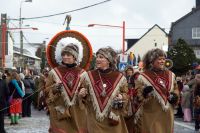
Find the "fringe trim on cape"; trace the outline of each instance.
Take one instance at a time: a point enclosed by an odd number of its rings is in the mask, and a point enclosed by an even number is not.
[[[126,82],[126,80],[124,76],[122,76],[122,77],[119,81],[117,85],[109,99],[105,107],[102,112],[101,112],[98,101],[95,94],[94,89],[92,85],[91,81],[88,74],[87,74],[85,78],[86,78],[86,81],[90,82],[88,83],[89,85],[89,90],[90,98],[92,102],[94,109],[96,113],[96,119],[101,122],[105,119],[104,118],[108,117],[108,113],[110,112],[112,103],[113,102],[113,98],[120,92],[120,86],[124,83],[122,82]]]
[[[80,86],[83,80],[83,76],[84,78],[83,74],[84,76],[87,72],[84,71],[80,76],[80,82],[79,82],[77,87],[75,91],[75,93],[71,101],[67,92],[66,93],[64,86],[62,86],[61,91],[61,95],[64,101],[66,107],[67,106],[68,107],[73,105],[77,103],[78,97],[78,92],[79,90],[78,89]],[[52,70],[52,71],[55,76],[57,82],[61,82],[61,81],[55,70]]]
[[[154,91],[152,92],[152,96],[156,99],[157,99],[160,104],[161,104],[163,111],[165,111],[166,112],[169,108],[169,102],[167,101],[165,105],[165,102],[161,96],[160,95],[154,87]],[[141,75],[141,77],[139,77],[139,80],[141,80],[148,86],[153,86],[145,77]],[[172,92],[174,87],[174,82],[173,78],[174,80],[174,75],[172,75],[172,80],[169,82],[172,82],[170,88],[170,90],[168,91]],[[148,99],[144,101],[144,103],[148,101]]]
[[[153,97],[154,98],[159,102],[162,108],[162,110],[166,112],[169,108],[170,107],[170,103],[167,101],[166,105],[165,102],[158,92],[157,92],[155,88],[154,89],[153,93],[152,91],[151,94]],[[146,99],[145,98],[141,106],[137,111],[135,114],[135,117],[134,122],[137,123],[137,122],[140,118],[142,116],[143,104],[147,103],[149,100],[149,98]],[[144,76],[140,75],[138,78],[138,80],[142,83],[147,85],[148,86],[153,86]],[[170,92],[173,92],[174,90],[174,82],[175,76],[172,72],[172,81],[171,79],[172,84],[171,82]]]

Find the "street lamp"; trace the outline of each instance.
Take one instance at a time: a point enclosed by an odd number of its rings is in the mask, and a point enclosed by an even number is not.
[[[38,28],[33,27],[30,27],[26,28],[9,28],[6,30],[20,30],[27,29],[38,30]]]
[[[123,21],[123,25],[121,26],[110,25],[98,24],[89,24],[88,27],[101,26],[107,27],[111,27],[122,28],[122,34],[123,32],[122,37],[122,53],[124,56],[125,48],[125,21]]]
[[[38,30],[38,28],[33,27],[30,27],[26,28],[9,28],[6,30],[20,30],[27,29]]]
[[[23,33],[21,27],[22,29],[22,16],[21,18],[22,10],[22,3],[25,2],[32,2],[32,0],[27,0],[23,1],[21,0],[20,3],[20,8],[19,21],[20,37],[20,49],[21,61],[21,66],[20,64],[21,68],[22,71],[23,61],[24,63],[23,58]]]

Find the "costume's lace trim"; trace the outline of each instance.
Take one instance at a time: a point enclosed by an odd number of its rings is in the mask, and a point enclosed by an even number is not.
[[[103,121],[105,117],[108,117],[108,113],[109,113],[111,109],[111,105],[113,101],[113,99],[120,91],[120,86],[121,86],[123,82],[127,82],[124,80],[126,80],[123,76],[122,79],[121,78],[117,85],[110,97],[104,109],[101,112],[100,106],[97,99],[95,94],[94,89],[92,86],[91,80],[90,79],[88,74],[86,77],[86,81],[88,81],[89,87],[90,98],[92,102],[94,110],[95,110],[96,114],[96,119],[99,121]]]
[[[78,97],[78,89],[83,79],[81,75],[80,78],[80,82],[78,84],[77,88],[76,88],[75,93],[71,101],[67,92],[66,93],[64,86],[62,86],[61,91],[61,95],[64,101],[66,107],[67,106],[71,106],[75,104],[76,104]],[[55,76],[57,82],[60,82],[61,81],[59,77],[55,71],[54,69],[53,72]],[[82,74],[82,75],[86,74],[85,70]]]

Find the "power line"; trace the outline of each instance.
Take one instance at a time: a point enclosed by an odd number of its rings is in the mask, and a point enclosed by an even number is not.
[[[146,26],[144,27],[125,27],[126,30],[144,30],[149,29],[152,27],[148,27]],[[59,26],[60,24],[61,23],[49,22],[44,21],[30,20],[26,20],[32,22],[37,22],[46,24],[50,24]],[[69,26],[74,27],[88,28],[88,25],[79,25],[77,24],[75,25],[72,24]],[[99,29],[113,29],[113,30],[116,28],[108,27],[94,27],[92,28]],[[163,29],[167,29],[168,30],[172,28],[168,27],[160,27]],[[179,29],[187,29],[184,27],[178,27],[180,28],[176,28]],[[116,29],[118,30],[117,27]],[[188,28],[190,28],[189,26]]]
[[[23,37],[28,44],[31,44],[28,40],[24,35],[23,33]]]
[[[65,14],[77,11],[89,8],[95,6],[105,3],[110,1],[112,0],[107,0],[97,3],[91,5],[76,9],[64,12],[55,14],[48,15],[36,17],[24,18],[20,18],[23,20],[33,19],[37,19],[51,17]],[[19,19],[8,19],[11,20],[18,20],[19,22]]]
[[[18,27],[12,22],[7,23],[9,24],[10,23],[16,28]]]

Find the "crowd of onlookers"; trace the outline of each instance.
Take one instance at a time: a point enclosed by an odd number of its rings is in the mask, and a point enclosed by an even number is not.
[[[186,122],[192,122],[194,119],[195,123],[195,130],[199,130],[200,126],[199,124],[200,120],[200,74],[197,73],[197,74],[190,75],[179,77],[176,78],[179,90],[181,94],[181,96],[178,108],[177,109],[177,113],[174,115],[179,118],[183,118],[183,121]]]
[[[39,74],[33,74],[33,70],[26,68],[23,72],[19,73],[16,69],[0,71],[0,133],[4,133],[6,132],[4,128],[4,116],[9,116],[10,120],[10,125],[16,125],[19,123],[19,119],[23,119],[23,117],[31,117],[31,105],[33,104],[36,109],[40,110],[47,109],[46,107],[45,100],[44,101],[45,95],[44,90],[46,77],[48,76],[48,69],[43,70],[43,72]]]

